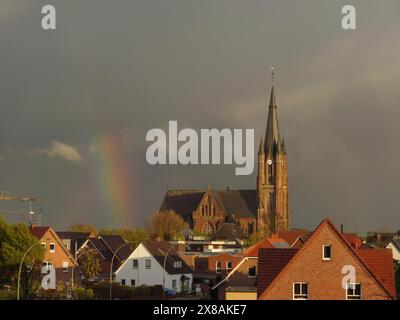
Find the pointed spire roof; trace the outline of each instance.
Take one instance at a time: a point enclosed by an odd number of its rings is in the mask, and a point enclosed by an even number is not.
[[[264,140],[263,135],[261,135],[259,147],[258,155],[261,155],[265,153],[264,150]]]
[[[281,147],[282,152],[285,156],[287,154],[286,151],[286,147],[285,143],[284,138],[282,138],[282,142]]]
[[[264,207],[263,206],[263,202],[262,204],[261,197],[259,200],[258,209],[263,209]]]
[[[267,150],[270,146],[275,154],[277,146],[280,149],[281,140],[280,142],[279,130],[276,100],[275,96],[274,79],[274,68],[271,69],[272,75],[272,86],[271,90],[270,103],[268,113],[266,132],[265,136],[264,149]]]

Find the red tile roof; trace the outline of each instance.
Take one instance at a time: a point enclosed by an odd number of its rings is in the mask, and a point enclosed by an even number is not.
[[[354,250],[354,247],[348,241],[343,234],[341,234],[330,220],[331,219],[325,218],[311,234],[308,238],[306,242],[298,251],[283,267],[275,276],[265,289],[264,291],[259,290],[259,295],[265,295],[267,292],[268,286],[273,286],[284,273],[288,270],[290,264],[294,263],[297,257],[301,255],[313,238],[322,230],[323,226],[328,225],[333,231],[343,242],[347,247],[358,259],[382,288],[394,299],[396,298],[396,290],[393,290],[394,284],[391,283],[394,281],[394,272],[392,259],[384,258],[379,262],[381,253],[372,253],[368,252],[359,254],[362,250],[379,250],[377,249],[362,249]],[[261,278],[259,275],[258,279],[259,283]],[[386,278],[386,284],[382,281]],[[364,254],[364,258],[360,257]],[[368,259],[369,265],[367,262]]]
[[[279,243],[287,244],[287,243],[284,239],[276,238],[265,238],[259,242],[254,245],[250,247],[244,252],[244,256],[251,257],[258,257],[259,253],[259,249],[264,248],[276,248],[276,244]]]
[[[258,281],[257,285],[258,289],[258,294],[261,294],[272,282],[287,264],[296,253],[297,253],[298,249],[278,249],[260,248],[259,252],[258,263]]]
[[[31,234],[38,238],[40,241],[44,235],[50,228],[51,227],[31,227],[30,230]]]
[[[355,251],[361,259],[366,263],[376,277],[380,280],[382,284],[390,294],[394,297],[396,297],[396,291],[394,270],[392,257],[392,253],[390,249],[359,249]]]
[[[298,238],[304,235],[310,234],[310,231],[306,230],[291,230],[289,231],[281,231],[277,233],[277,235],[278,237],[283,239],[291,246],[295,243]]]

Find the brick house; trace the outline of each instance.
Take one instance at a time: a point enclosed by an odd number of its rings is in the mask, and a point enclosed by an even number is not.
[[[260,300],[289,300],[294,299],[327,300],[363,299],[370,300],[381,299],[386,300],[395,299],[396,293],[391,252],[386,249],[363,249],[357,246],[357,242],[352,246],[327,218],[315,230],[300,249],[273,249],[260,249],[259,256],[258,292]],[[353,269],[355,278],[351,279]]]
[[[218,277],[225,277],[232,270],[233,270],[242,259],[242,255],[233,255],[229,253],[222,253],[217,255],[199,256],[195,258],[195,268],[196,272],[202,273],[206,273]]]
[[[56,232],[50,227],[40,227],[33,225],[30,228],[31,234],[38,238],[42,246],[45,250],[43,265],[48,266],[50,265],[54,267],[56,271],[56,282],[60,281],[70,285],[72,278],[72,270],[74,267],[74,283],[79,286],[81,281],[81,274],[77,262],[58,236]]]
[[[287,249],[290,248],[289,244],[284,240],[275,236],[270,238],[266,238],[245,250],[240,260],[234,268],[220,281],[213,287],[214,290],[218,290],[218,300],[243,300],[255,300],[257,297],[257,287],[258,253],[261,248],[271,248],[269,249],[283,248]]]

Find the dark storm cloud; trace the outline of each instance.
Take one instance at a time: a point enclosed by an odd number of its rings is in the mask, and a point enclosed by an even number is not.
[[[256,173],[247,177],[234,176],[233,167],[195,166],[150,167],[145,161],[145,133],[153,127],[166,128],[169,120],[177,120],[181,128],[256,128],[256,138],[264,131],[270,82],[269,67],[273,64],[277,70],[277,96],[281,129],[288,147],[292,225],[312,228],[328,215],[337,223],[344,223],[346,228],[357,231],[372,229],[399,229],[397,195],[399,175],[397,142],[400,137],[399,118],[400,49],[398,12],[400,8],[398,1],[385,1],[385,5],[370,1],[356,1],[358,31],[343,31],[340,26],[341,1],[173,1],[2,1],[0,8],[1,71],[0,76],[0,161],[1,189],[36,195],[45,206],[44,222],[63,229],[73,222],[91,223],[99,226],[143,223],[148,215],[157,208],[167,187],[180,188],[216,187],[255,188]],[[93,151],[99,148],[98,141],[107,136],[117,137],[121,144],[120,154],[127,165],[127,186],[132,193],[132,212],[125,213],[123,221],[115,221],[111,215],[107,196],[100,192],[98,172]],[[53,2],[57,9],[57,31],[45,32],[40,29],[40,6]],[[74,149],[80,161],[68,161],[64,156]],[[64,145],[55,151],[54,141]]]

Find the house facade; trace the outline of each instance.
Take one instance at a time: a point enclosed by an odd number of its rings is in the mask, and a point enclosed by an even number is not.
[[[264,239],[245,250],[234,268],[225,273],[223,278],[213,287],[213,290],[218,290],[218,300],[256,300],[257,298],[258,259],[259,250],[263,248],[290,248],[289,244],[283,239],[277,237],[279,236],[275,235],[273,237]]]
[[[179,292],[190,292],[192,287],[193,275],[192,271],[185,262],[167,242],[147,240],[141,243],[129,256],[114,273],[115,277],[114,280],[122,285],[137,287],[143,285],[151,286],[164,284],[165,288]]]
[[[276,251],[272,249],[261,249],[259,255],[259,271],[258,286],[259,300],[290,300],[294,299],[323,300],[354,300],[358,299],[375,300],[390,300],[395,298],[396,292],[394,281],[394,274],[391,253],[388,249],[364,249],[353,247],[328,219],[325,219],[310,236],[304,245],[299,249],[284,249]]]
[[[81,274],[77,262],[58,236],[56,232],[50,227],[39,227],[32,225],[30,229],[31,234],[38,238],[45,252],[44,254],[43,265],[45,267],[51,266],[55,268],[56,276],[56,282],[60,281],[70,285],[73,279],[75,285],[80,285],[81,281]]]
[[[88,251],[90,251],[94,253],[95,258],[99,260],[100,265],[100,269],[98,275],[90,280],[103,281],[109,281],[110,276],[111,262],[113,262],[112,267],[114,272],[125,260],[131,253],[132,251],[130,247],[122,237],[118,235],[104,235],[100,236],[87,238],[78,250],[76,256],[78,257],[84,254]]]

